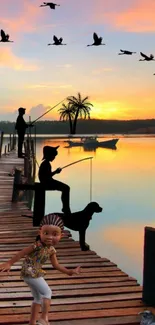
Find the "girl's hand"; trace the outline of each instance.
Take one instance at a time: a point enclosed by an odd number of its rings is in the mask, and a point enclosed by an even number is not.
[[[71,271],[70,269],[71,273],[70,275],[74,275],[75,273],[75,275],[80,274],[81,270],[81,267],[79,265],[78,267],[72,270]]]
[[[0,271],[1,269],[0,273],[1,272],[7,271],[9,275],[9,272],[11,268],[11,264],[9,262],[5,262],[7,263],[4,263],[0,265]]]

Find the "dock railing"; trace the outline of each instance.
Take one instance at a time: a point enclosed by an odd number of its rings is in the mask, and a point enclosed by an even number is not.
[[[33,198],[33,192],[32,188],[34,187],[35,178],[36,170],[36,165],[35,152],[34,145],[35,147],[34,141],[31,137],[27,137],[24,142],[25,155],[24,160],[24,166],[23,170],[16,168],[15,171],[14,176],[14,180],[12,196],[12,202],[17,202],[22,199],[26,199],[29,209],[31,209]],[[24,191],[22,196],[18,194],[22,191]],[[29,184],[29,188],[25,191],[27,187]]]
[[[16,135],[15,133],[11,134],[8,135],[9,141],[8,143],[4,145],[4,136],[4,132],[2,131],[0,131],[0,157],[1,159],[2,155],[6,155],[5,156],[10,152],[15,149],[16,145]],[[3,146],[4,146],[4,150],[3,151]]]
[[[0,131],[0,159],[2,154],[3,140],[4,132],[2,131]]]

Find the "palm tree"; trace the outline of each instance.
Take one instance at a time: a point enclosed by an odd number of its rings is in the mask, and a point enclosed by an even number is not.
[[[76,133],[76,129],[78,117],[86,119],[88,117],[90,120],[90,113],[91,107],[89,107],[94,105],[87,101],[88,100],[88,96],[83,99],[82,100],[81,95],[79,92],[77,98],[74,96],[69,96],[67,99],[73,110],[74,118],[72,130],[74,135]]]
[[[74,110],[71,106],[70,103],[66,104],[63,103],[61,108],[57,111],[61,112],[59,113],[60,115],[60,120],[67,120],[69,121],[70,129],[70,134],[73,134],[73,128],[72,123],[74,116]]]

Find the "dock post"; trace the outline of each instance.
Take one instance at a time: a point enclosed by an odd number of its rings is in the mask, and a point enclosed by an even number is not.
[[[22,178],[21,173],[23,172],[19,169],[15,169],[14,181],[13,188],[12,198],[12,202],[17,202],[18,200],[19,190],[16,189],[16,185],[21,183],[21,176]]]
[[[17,148],[16,147],[16,133],[14,133],[13,136],[13,149]]]
[[[39,226],[41,221],[44,216],[45,210],[45,188],[41,189],[40,186],[39,187],[35,189],[34,203],[33,214],[33,225],[34,227]]]
[[[9,138],[10,136],[10,152],[12,149],[12,134],[10,134]]]
[[[151,306],[155,306],[155,228],[149,227],[145,227],[144,242],[144,253],[143,272],[143,288],[142,299],[144,303],[149,305]]]
[[[2,153],[3,139],[4,134],[3,130],[1,133],[0,131],[0,159],[2,155]]]
[[[29,166],[29,162],[27,157],[24,157],[24,177],[28,178],[28,172]]]
[[[5,157],[7,154],[7,145],[5,145],[4,152]]]

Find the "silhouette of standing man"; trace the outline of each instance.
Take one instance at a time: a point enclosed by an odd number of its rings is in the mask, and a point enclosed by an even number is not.
[[[18,110],[19,114],[16,121],[15,129],[17,130],[18,138],[18,158],[24,158],[24,155],[22,151],[23,141],[24,143],[24,137],[26,132],[26,128],[34,126],[31,124],[27,124],[24,119],[23,116],[25,113],[26,108],[20,107]]]

